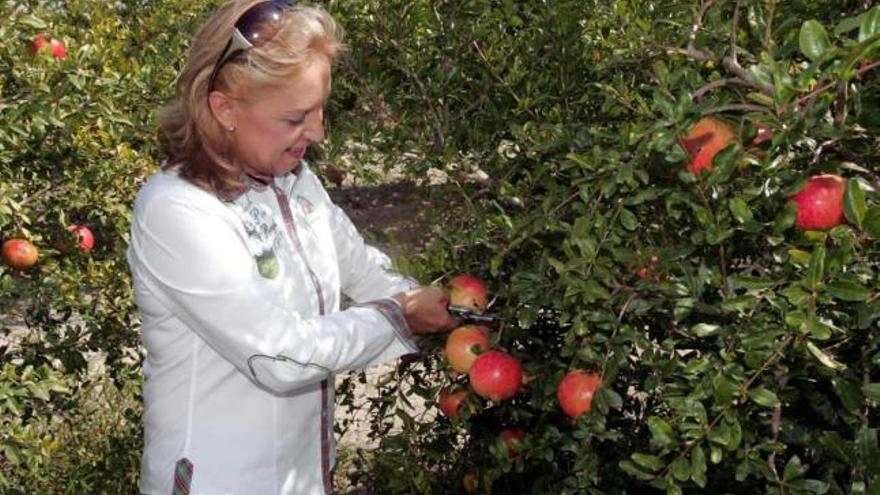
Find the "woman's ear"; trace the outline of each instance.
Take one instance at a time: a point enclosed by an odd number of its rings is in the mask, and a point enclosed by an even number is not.
[[[208,100],[211,111],[214,117],[223,128],[229,131],[235,130],[234,100],[227,95],[220,91],[214,90],[209,93]]]

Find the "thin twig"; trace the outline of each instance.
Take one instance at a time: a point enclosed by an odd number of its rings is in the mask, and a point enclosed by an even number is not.
[[[695,43],[697,35],[702,26],[705,15],[708,10],[714,2],[714,0],[701,0],[701,5],[697,16],[690,29],[687,46],[688,50],[695,50]]]
[[[742,67],[734,57],[730,56],[727,56],[722,59],[721,64],[726,70],[744,80],[764,94],[772,97],[774,93],[773,87],[770,85],[761,84],[748,70]]]
[[[734,10],[730,41],[730,56],[732,59],[733,64],[739,65],[737,54],[737,45],[738,27],[742,0],[737,0]]]
[[[25,196],[22,200],[18,202],[18,206],[23,206],[38,197],[48,192],[53,189],[54,185],[55,184],[51,184],[34,192],[29,195]]]
[[[741,66],[738,60],[736,41],[742,0],[737,0],[732,25],[730,53],[721,59],[720,65],[739,79],[745,81],[746,85],[756,88],[762,93],[769,96],[773,96],[773,86],[762,84],[747,70]],[[681,54],[698,61],[704,62],[717,59],[716,53],[707,48],[697,49],[695,43],[697,34],[702,27],[704,17],[709,7],[714,4],[714,0],[701,0],[701,5],[696,18],[690,29],[686,48],[672,47],[661,47],[667,54]]]
[[[832,88],[838,84],[838,81],[832,81],[821,86],[810,93],[800,98],[795,101],[795,106],[800,106],[805,102]],[[856,75],[858,77],[875,68],[880,67],[880,62],[875,62],[857,70]]]
[[[661,49],[668,54],[680,54],[701,62],[711,61],[715,59],[714,53],[710,50],[705,48],[700,50],[691,47],[685,48],[665,46],[660,46]]]
[[[497,74],[493,68],[493,64],[488,59],[478,42],[475,39],[472,43],[479,57],[486,65],[491,75],[504,87],[508,90],[508,92],[518,104],[521,103],[521,98],[516,93],[507,81],[506,81]],[[537,118],[537,114],[530,108],[525,109],[532,117]]]
[[[775,351],[762,366],[759,370],[755,372],[747,382],[740,389],[741,395],[745,396],[756,380],[773,364],[781,357],[784,351],[793,340],[793,336],[789,335],[780,344]],[[713,421],[703,428],[703,437],[695,439],[682,450],[675,460],[687,458],[695,447],[701,444],[706,437],[710,434],[725,415],[727,411],[733,407],[733,402],[730,402],[717,414]],[[675,461],[672,461],[666,467],[655,479],[660,479],[666,477]]]
[[[719,88],[730,84],[749,85],[748,82],[740,78],[725,78],[713,81],[696,90],[693,94],[693,99],[698,101],[709,92]]]
[[[770,427],[772,438],[772,442],[777,442],[781,428],[782,414],[782,405],[780,404],[773,408],[773,412],[771,418]],[[788,375],[783,372],[777,372],[777,379],[780,391],[784,389],[789,379]],[[768,466],[774,474],[778,476],[775,459],[776,459],[776,453],[774,450],[768,457]]]
[[[702,112],[703,116],[731,111],[751,111],[767,113],[771,113],[771,110],[764,106],[749,104],[732,104],[708,109]]]
[[[770,45],[772,41],[772,33],[773,19],[775,14],[776,0],[768,0],[768,12],[766,17],[767,23],[765,34],[765,38],[764,45],[766,50],[770,53]]]

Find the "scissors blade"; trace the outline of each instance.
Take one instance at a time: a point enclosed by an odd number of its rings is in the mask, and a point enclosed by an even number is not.
[[[449,313],[458,318],[464,323],[468,323],[498,326],[503,320],[500,316],[492,314],[482,314],[477,312],[470,308],[460,306],[450,305],[447,307]]]

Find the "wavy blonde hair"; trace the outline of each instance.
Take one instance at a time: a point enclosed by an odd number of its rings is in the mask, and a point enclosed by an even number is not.
[[[176,84],[176,98],[159,113],[160,141],[169,158],[162,168],[177,168],[182,177],[214,193],[241,187],[244,173],[232,155],[228,133],[214,116],[208,102],[210,78],[214,66],[231,37],[235,23],[246,10],[264,0],[238,0],[229,3],[218,9],[198,31],[189,49],[186,62]],[[319,7],[297,5],[284,9],[279,30],[266,44],[245,51],[227,62],[217,75],[213,87],[236,99],[251,103],[262,90],[276,86],[295,76],[317,56],[325,56],[332,62],[343,49],[341,29],[329,14]]]

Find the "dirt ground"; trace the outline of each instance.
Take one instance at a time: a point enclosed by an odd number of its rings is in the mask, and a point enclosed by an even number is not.
[[[345,211],[369,243],[380,248],[392,257],[414,252],[427,241],[432,225],[428,214],[432,209],[432,203],[437,201],[438,190],[405,181],[399,181],[373,186],[335,188],[329,190],[332,200]]]

